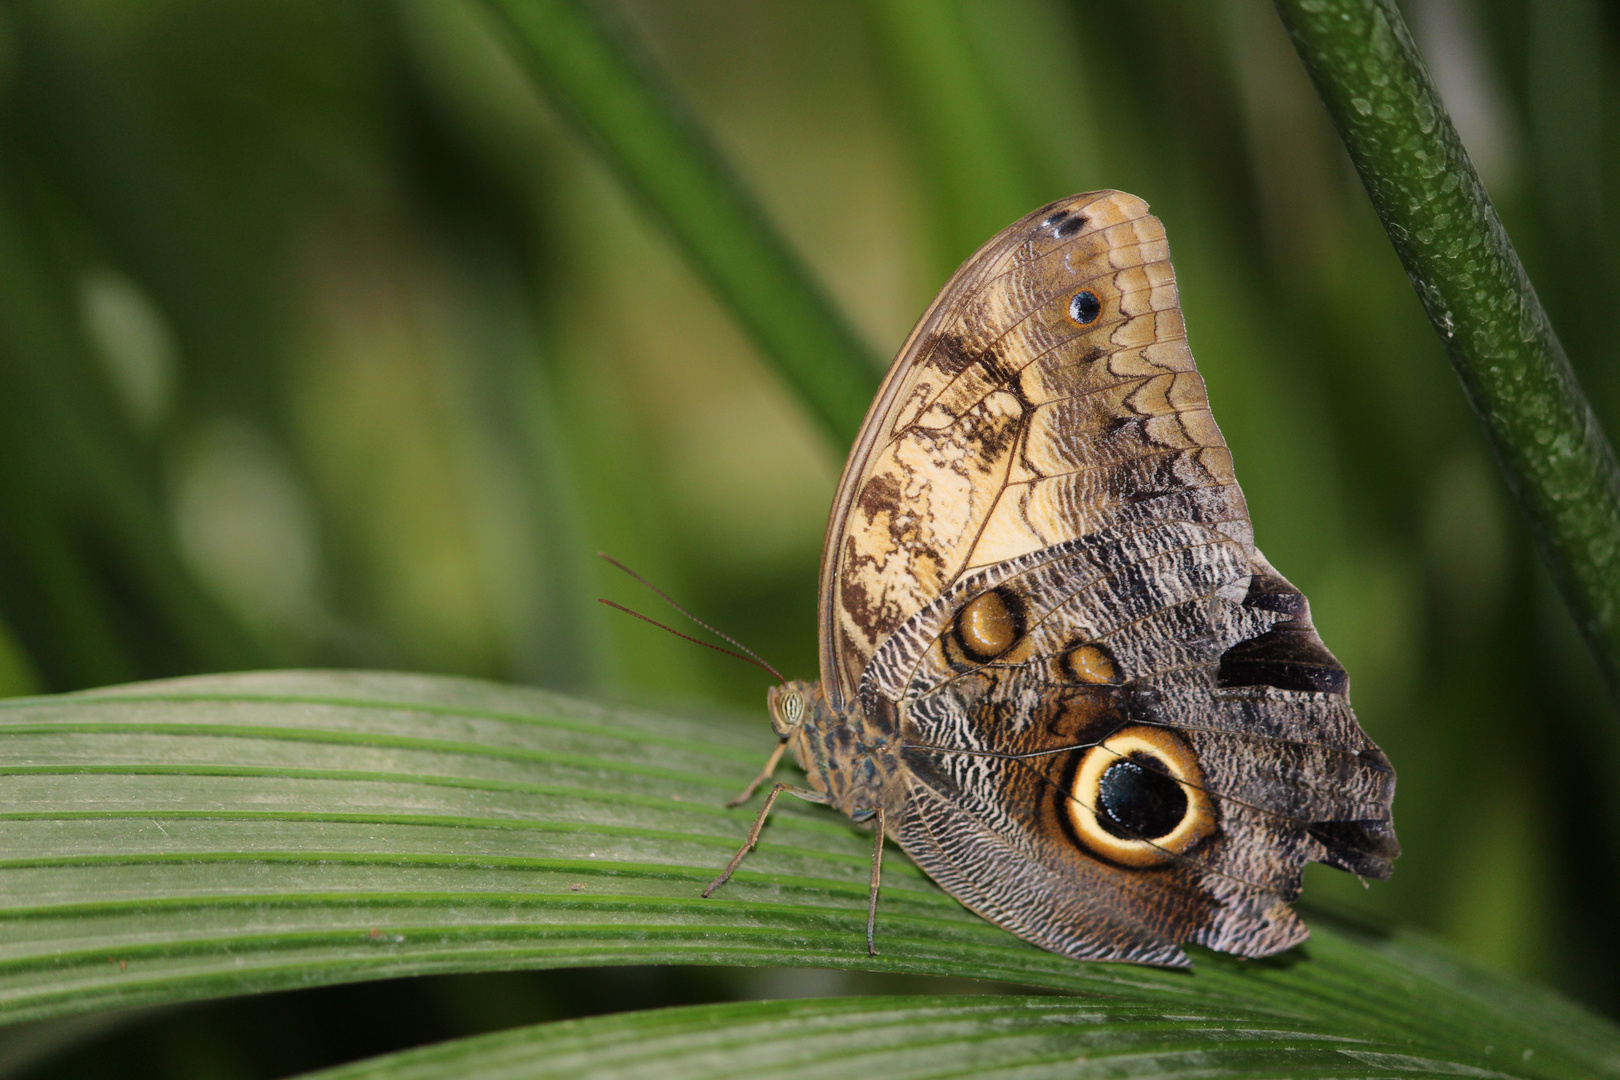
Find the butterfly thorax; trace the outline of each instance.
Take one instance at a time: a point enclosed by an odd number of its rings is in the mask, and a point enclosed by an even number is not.
[[[869,818],[879,805],[894,802],[884,796],[897,792],[902,783],[899,751],[888,733],[869,722],[858,709],[850,713],[837,713],[828,703],[819,685],[806,682],[791,682],[772,695],[772,716],[780,734],[785,736],[794,759],[805,772],[811,787],[828,795],[830,804],[859,821]],[[797,722],[784,724],[779,703],[789,695],[797,695],[803,707]]]

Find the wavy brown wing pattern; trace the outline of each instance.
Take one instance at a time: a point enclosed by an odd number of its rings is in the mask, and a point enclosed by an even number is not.
[[[1164,229],[1140,198],[1106,190],[1075,196],[1040,209],[1001,232],[963,265],[916,326],[872,406],[835,498],[822,565],[821,662],[824,689],[834,710],[848,709],[868,660],[893,631],[972,568],[995,564],[1122,521],[1153,519],[1187,520],[1210,525],[1246,548],[1252,547],[1246,507],[1186,341]]]

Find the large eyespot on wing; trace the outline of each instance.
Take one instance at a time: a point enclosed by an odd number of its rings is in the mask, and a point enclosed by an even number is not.
[[[1163,227],[1136,196],[1105,191],[1075,196],[1042,208],[997,235],[959,269],[914,329],[871,407],[835,498],[823,553],[820,618],[822,679],[834,710],[848,708],[870,657],[889,635],[973,568],[997,564],[1124,521],[1186,520],[1216,529],[1241,546],[1250,545],[1247,511],[1187,345]]]
[[[1063,811],[1075,839],[1097,857],[1121,866],[1143,868],[1165,865],[1216,833],[1216,813],[1196,754],[1183,740],[1164,728],[1135,724],[1112,733],[1073,757],[1073,777],[1067,782]]]
[[[1135,911],[1120,905],[1105,879],[1094,879],[1087,867],[1076,877],[1043,861],[1031,860],[1026,851],[928,786],[914,786],[898,827],[906,851],[931,878],[981,916],[1031,942],[1077,960],[1118,961],[1181,967],[1188,966],[1188,959],[1175,940]]]

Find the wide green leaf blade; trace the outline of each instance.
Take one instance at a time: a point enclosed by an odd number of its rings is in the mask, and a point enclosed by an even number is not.
[[[455,679],[405,675],[280,672],[195,678],[72,695],[0,702],[0,767],[10,797],[0,818],[0,1016],[13,1020],[105,1007],[409,974],[538,966],[672,962],[791,963],[960,974],[1076,986],[1075,965],[1027,946],[966,912],[899,856],[890,860],[880,929],[886,956],[869,962],[863,944],[869,839],[839,815],[788,800],[773,819],[761,848],[723,893],[707,902],[699,894],[744,837],[753,811],[724,809],[774,744],[767,724],[720,715],[695,719],[603,707],[535,691]]]
[[[0,823],[0,1015],[10,1021],[112,1007],[432,972],[641,963],[765,964],[854,968],[997,979],[1141,1002],[1168,1015],[1281,1015],[1395,1043],[1421,1044],[1437,1027],[1553,1061],[1560,1076],[1620,1060],[1615,1032],[1563,1005],[1554,1039],[1533,996],[1467,972],[1403,940],[1371,942],[1320,925],[1309,946],[1278,961],[1251,964],[1200,952],[1193,973],[1069,961],[1025,944],[964,910],[893,850],[887,862],[876,959],[863,949],[869,835],[825,808],[783,804],[744,869],[711,901],[699,893],[744,836],[753,811],[723,808],[773,743],[764,718],[664,715],[462,679],[371,673],[284,672],[196,678],[0,703],[0,767],[9,796]]]
[[[1148,995],[1123,995],[1116,999],[1046,996],[877,997],[743,1003],[647,1011],[541,1025],[452,1042],[311,1074],[305,1080],[541,1080],[554,1077],[695,1078],[749,1077],[753,1080],[870,1076],[891,1079],[1014,1076],[1023,1080],[1122,1075],[1286,1077],[1395,1076],[1603,1076],[1613,1071],[1561,1056],[1553,1063],[1543,1056],[1544,1045],[1478,1041],[1476,1033],[1438,1027],[1421,1038],[1389,1039],[1333,1017],[1302,1018],[1286,1009],[1262,1010],[1214,1001],[1173,1015]],[[1551,1026],[1566,1019],[1552,1009],[1537,1016]]]

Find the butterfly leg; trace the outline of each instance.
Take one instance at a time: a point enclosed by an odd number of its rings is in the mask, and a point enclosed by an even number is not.
[[[784,739],[777,747],[768,759],[758,776],[754,778],[740,794],[726,804],[728,808],[733,808],[741,805],[751,797],[760,785],[771,778],[787,747],[787,743]]]
[[[885,835],[885,813],[881,805],[876,808],[875,821],[875,836],[871,868],[868,915],[866,933],[869,956],[877,956],[875,944],[875,921],[881,882],[881,868],[882,854]]]
[[[728,880],[746,856],[756,845],[767,817],[779,796],[785,792],[810,802],[825,804],[829,799],[824,793],[797,787],[778,781],[767,797],[751,828],[746,840],[721,873],[701,894],[706,899]]]

